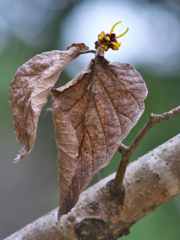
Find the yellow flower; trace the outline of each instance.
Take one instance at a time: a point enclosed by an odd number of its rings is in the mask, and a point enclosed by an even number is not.
[[[129,28],[126,28],[124,32],[123,32],[118,35],[115,34],[117,33],[114,33],[115,28],[120,24],[122,24],[122,21],[117,21],[112,27],[110,31],[110,33],[106,33],[103,31],[99,34],[98,35],[98,39],[95,43],[95,47],[96,49],[99,48],[104,49],[102,50],[107,51],[111,48],[113,50],[119,50],[120,46],[121,46],[121,42],[116,39],[123,37],[129,30]]]

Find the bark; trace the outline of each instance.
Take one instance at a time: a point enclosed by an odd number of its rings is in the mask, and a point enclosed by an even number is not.
[[[140,219],[160,205],[171,199],[176,195],[180,193],[180,134],[179,134],[162,145],[130,164],[127,169],[123,183],[125,191],[125,196],[123,204],[122,204],[120,196],[112,196],[110,188],[114,175],[112,175],[102,180],[82,193],[78,202],[72,210],[67,214],[62,216],[57,224],[57,209],[56,209],[39,219],[25,227],[21,230],[9,236],[6,240],[45,240],[49,239],[54,240],[75,240],[79,239],[84,240],[94,240],[98,239],[105,240],[111,240],[116,239],[121,236],[128,233],[131,226]]]

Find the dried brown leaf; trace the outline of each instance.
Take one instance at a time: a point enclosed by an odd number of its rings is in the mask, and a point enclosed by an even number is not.
[[[53,115],[56,132],[56,137],[58,152],[60,159],[59,167],[60,209],[61,214],[67,213],[74,205],[77,201],[80,193],[89,183],[92,178],[101,168],[105,167],[112,158],[118,147],[118,143],[124,139],[139,119],[144,110],[144,100],[147,95],[147,89],[144,81],[140,74],[136,71],[134,67],[128,64],[110,64],[102,57],[97,57],[91,63],[89,68],[78,76],[68,84],[53,91]]]
[[[21,150],[19,154],[15,160],[19,160],[28,154],[31,150],[36,139],[37,127],[40,114],[43,107],[47,101],[50,91],[53,88],[59,77],[61,72],[62,72],[67,64],[80,54],[81,51],[87,50],[87,47],[83,44],[72,44],[66,51],[62,51],[56,50],[48,52],[44,52],[40,54],[35,56],[17,69],[14,79],[11,84],[11,104],[13,116],[14,124],[18,141],[23,145]]]

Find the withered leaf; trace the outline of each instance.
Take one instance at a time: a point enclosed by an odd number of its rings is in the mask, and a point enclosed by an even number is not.
[[[53,90],[53,116],[56,133],[56,137],[58,152],[60,158],[59,163],[59,177],[60,199],[60,213],[63,214],[68,212],[76,203],[81,192],[90,182],[92,178],[101,168],[105,167],[112,158],[118,147],[118,143],[122,141],[137,122],[144,110],[144,100],[147,95],[147,89],[144,81],[140,74],[136,71],[134,67],[128,64],[111,64],[102,57],[98,56],[91,63],[88,69],[80,74],[73,80],[62,87]]]
[[[67,64],[80,54],[81,51],[87,50],[87,47],[83,44],[72,44],[67,50],[63,51],[56,50],[48,52],[44,52],[40,54],[35,56],[17,69],[15,76],[11,84],[11,88],[10,92],[11,96],[11,106],[13,115],[13,119],[17,137],[18,141],[22,144],[22,148],[19,154],[15,160],[19,160],[25,156],[31,151],[36,138],[37,128],[39,117],[42,109],[46,102],[49,95],[51,89],[53,88],[59,77],[61,72],[62,72]]]

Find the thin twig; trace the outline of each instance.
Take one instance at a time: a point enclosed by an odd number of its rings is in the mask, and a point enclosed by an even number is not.
[[[121,192],[123,184],[123,180],[125,175],[126,169],[129,162],[130,158],[135,151],[139,145],[139,144],[144,137],[151,128],[158,123],[162,122],[164,120],[168,120],[173,117],[180,113],[180,106],[177,106],[169,111],[161,114],[155,114],[151,113],[149,118],[145,125],[144,126],[138,133],[135,137],[133,141],[130,145],[129,147],[125,146],[124,144],[120,144],[118,151],[122,154],[122,158],[117,171],[114,181],[112,190],[117,194],[118,188],[120,191]]]
[[[96,50],[89,49],[91,50],[88,50],[80,52],[80,54],[84,54],[91,53],[96,54]]]

